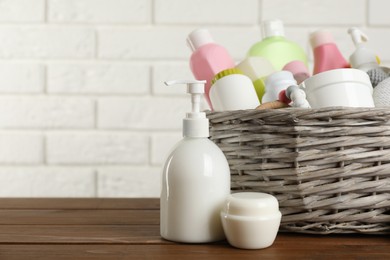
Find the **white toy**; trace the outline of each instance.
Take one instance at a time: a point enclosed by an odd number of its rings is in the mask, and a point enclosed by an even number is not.
[[[287,98],[291,100],[292,102],[291,106],[301,108],[311,108],[311,107],[308,101],[307,101],[305,92],[296,85],[293,85],[288,87],[285,94]]]

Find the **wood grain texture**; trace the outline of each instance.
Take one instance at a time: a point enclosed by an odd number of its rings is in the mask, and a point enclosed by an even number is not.
[[[157,199],[134,198],[130,199],[122,198],[56,198],[36,198],[32,199],[28,198],[0,198],[0,209],[32,209],[36,210],[43,209],[96,209],[100,210],[105,209],[135,209],[139,210],[148,209],[154,209],[159,210],[159,200]]]
[[[271,259],[390,259],[390,237],[386,235],[364,235],[360,234],[346,235],[317,235],[286,233],[279,233],[274,243],[271,247],[261,250],[242,250],[231,247],[226,241],[206,244],[184,244],[171,242],[161,238],[159,230],[159,199],[0,199],[0,255],[0,259],[95,259]]]
[[[156,210],[112,210],[114,209],[109,210],[105,209],[101,210],[87,209],[88,210],[78,209],[32,210],[33,209],[24,210],[20,209],[16,210],[11,210],[0,210],[0,225],[16,225],[22,223],[25,225],[102,225],[143,225],[147,224],[154,225],[159,225],[159,212]]]
[[[24,257],[30,259],[37,257],[41,259],[70,259],[74,258],[81,259],[253,259],[257,258],[266,259],[330,259],[334,258],[339,259],[387,259],[390,255],[389,250],[389,240],[385,238],[372,237],[363,239],[346,236],[336,237],[319,237],[307,235],[302,236],[283,234],[278,236],[273,246],[260,250],[242,250],[233,248],[224,242],[220,243],[191,245],[170,243],[172,244],[138,244],[120,245],[116,244],[108,245],[85,244],[79,245],[0,245],[0,256],[9,259],[21,259]],[[41,252],[45,252],[44,257]]]
[[[131,244],[135,243],[142,244],[155,244],[168,243],[168,241],[162,240],[160,236],[159,227],[155,225],[129,225],[125,226],[121,225],[76,225],[72,226],[66,225],[5,225],[0,227],[0,244],[5,243],[15,244],[19,243],[28,244],[84,244],[88,243],[95,244]]]

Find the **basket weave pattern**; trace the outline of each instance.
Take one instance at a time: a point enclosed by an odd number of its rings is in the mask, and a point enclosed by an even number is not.
[[[221,112],[209,112],[211,140],[220,147],[228,159],[231,171],[231,183],[233,191],[254,191],[270,193],[278,198],[282,215],[281,231],[324,234],[335,233],[353,233],[382,234],[390,233],[390,109],[378,108],[345,108],[333,107],[320,109],[304,109],[290,108],[271,110],[248,110]]]

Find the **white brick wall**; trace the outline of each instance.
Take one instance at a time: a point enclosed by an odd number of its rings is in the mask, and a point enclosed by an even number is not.
[[[141,0],[143,1],[135,0],[48,0],[48,19],[50,22],[69,23],[75,22],[82,23],[118,23],[141,24],[150,22],[151,18],[151,0]]]
[[[67,94],[127,94],[148,94],[150,91],[150,69],[147,63],[141,64],[133,62],[106,62],[90,61],[92,62],[48,64],[47,79],[47,89],[48,93]]]
[[[307,52],[310,60],[312,56],[308,40],[308,33],[319,28],[331,29],[344,56],[348,57],[352,53],[353,45],[346,31],[351,25],[363,28],[370,38],[369,46],[376,50],[385,64],[390,64],[390,16],[386,13],[390,6],[390,0],[251,0],[68,0],[2,0],[0,4],[0,196],[103,197],[158,197],[160,192],[161,172],[165,158],[172,147],[181,137],[181,119],[190,108],[189,100],[185,93],[185,86],[165,87],[163,81],[176,78],[193,78],[187,62],[191,54],[185,42],[188,33],[199,27],[209,28],[215,40],[226,47],[236,61],[240,61],[252,44],[261,39],[259,23],[262,19],[279,18],[285,22],[287,37],[299,43]]]
[[[58,26],[46,24],[33,26],[29,25],[6,25],[0,27],[0,58],[35,59],[41,58],[50,59],[70,59],[93,58],[95,54],[96,43],[95,30],[84,26]]]
[[[149,159],[149,141],[147,136],[143,134],[132,134],[120,132],[77,132],[75,133],[52,133],[47,135],[46,145],[47,161],[48,164],[83,165],[127,164],[147,164]]]
[[[266,19],[278,17],[283,20],[287,24],[295,24],[304,26],[311,25],[327,26],[348,25],[364,25],[366,18],[366,1],[364,0],[315,0],[263,0],[262,18]]]
[[[181,24],[206,24],[237,25],[250,25],[258,22],[259,8],[258,4],[260,2],[256,0],[234,1],[218,0],[199,0],[195,1],[191,0],[155,0],[155,21],[159,24],[170,24],[174,25]]]
[[[0,169],[1,188],[0,191],[0,197],[92,197],[96,196],[96,190],[95,188],[97,179],[95,170],[90,167],[85,168],[79,167],[66,167],[34,166],[21,166],[17,167],[3,166]]]
[[[43,134],[21,132],[19,133],[15,131],[13,132],[0,133],[0,163],[6,165],[25,165],[23,164],[36,165],[43,164],[44,160],[43,150],[44,146],[43,139],[44,141]]]
[[[22,22],[43,22],[45,18],[45,0],[5,0],[1,1],[0,8],[0,22],[4,23],[15,22],[19,23]]]
[[[98,196],[101,197],[155,197],[159,196],[161,184],[160,186],[162,172],[161,167],[140,167],[136,166],[130,167],[117,166],[115,167],[102,167],[97,170],[98,174]]]
[[[43,93],[45,85],[45,66],[41,64],[37,63],[24,63],[8,61],[2,61],[0,64],[0,93],[3,94],[26,94]]]
[[[15,129],[19,128],[28,129],[41,129],[52,128],[56,129],[69,128],[83,129],[87,128],[91,128],[95,126],[94,105],[93,100],[89,98],[77,97],[36,96],[18,96],[12,97],[8,96],[0,97],[0,128],[11,128]]]
[[[182,118],[185,117],[185,111],[190,111],[191,109],[190,99],[185,98],[151,97],[132,97],[128,98],[118,97],[113,98],[101,98],[98,102],[98,127],[105,129],[121,129],[158,130],[162,129],[167,130],[180,130],[182,123]],[[183,93],[186,89],[183,86]]]

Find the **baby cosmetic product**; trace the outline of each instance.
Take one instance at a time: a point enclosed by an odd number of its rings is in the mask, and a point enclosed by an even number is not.
[[[183,139],[174,148],[168,157],[163,170],[162,183],[162,189],[160,201],[160,232],[162,237],[168,240],[187,243],[203,243],[221,240],[225,238],[219,214],[226,198],[230,193],[230,169],[225,156],[218,146],[208,139],[209,135],[209,122],[204,112],[200,112],[200,99],[204,92],[204,81],[185,80],[164,82],[168,85],[179,84],[187,84],[187,90],[192,96],[192,110],[183,121]]]
[[[291,85],[286,89],[285,93],[282,93],[292,102],[291,105],[292,107],[305,108],[311,108],[310,104],[309,103],[306,98],[306,93],[296,85]]]
[[[352,54],[349,59],[351,64],[351,67],[365,71],[369,76],[373,87],[376,87],[380,82],[389,77],[386,69],[379,66],[380,62],[379,57],[375,54],[373,50],[367,48],[366,43],[368,41],[368,37],[360,30],[357,28],[353,27],[348,30],[348,32],[351,36],[353,42],[354,42],[356,49]]]
[[[295,79],[294,78],[292,73],[288,71],[278,71],[268,76],[265,81],[266,89],[265,93],[262,99],[262,103],[265,103],[274,101],[279,99],[279,93],[284,90],[286,90],[289,86],[293,85],[297,85],[297,83]]]
[[[307,68],[307,58],[305,53],[303,49],[297,44],[289,40],[285,37],[284,30],[284,26],[281,20],[267,20],[262,23],[263,40],[253,45],[248,51],[247,56],[260,56],[265,58],[269,60],[272,64],[276,71],[280,71],[287,64],[292,61],[301,61]]]
[[[252,81],[257,94],[259,100],[261,101],[263,95],[265,91],[265,85],[264,81],[266,77],[275,71],[270,61],[262,57],[257,56],[251,56],[253,57],[248,57],[238,64],[236,68],[240,69],[245,75],[249,77]]]
[[[323,72],[315,75],[309,78],[299,85],[305,91],[308,101],[312,108],[317,108],[337,106],[350,107],[374,107],[374,102],[372,97],[373,93],[373,90],[368,74],[361,70],[350,68],[346,68],[342,69],[336,69]]]
[[[209,93],[212,79],[215,75],[221,71],[229,68],[233,68],[235,64],[228,52],[223,46],[219,45],[214,42],[210,33],[207,29],[197,29],[190,33],[187,39],[187,43],[193,52],[190,59],[190,67],[193,74],[196,79],[201,80],[206,80],[205,91],[205,97],[210,107],[212,107],[209,97]]]
[[[355,27],[351,27],[348,31],[356,48],[356,49],[349,58],[350,60],[351,67],[362,70],[367,72],[372,69],[379,67],[379,58],[371,49],[367,48],[365,42],[367,42],[368,38],[362,31]]]
[[[213,84],[210,91],[210,97],[213,107],[215,111],[225,111],[234,110],[249,109],[253,109],[260,105],[254,86],[251,79],[245,75],[237,68],[228,69],[221,72],[216,75],[212,82]]]
[[[314,56],[314,68],[313,75],[326,71],[334,69],[343,68],[349,68],[350,66],[346,60],[345,60],[340,51],[335,43],[333,36],[331,33],[325,30],[318,30],[310,34],[310,42],[313,50]]]
[[[292,61],[285,65],[282,70],[289,71],[292,73],[294,78],[297,82],[299,84],[305,80],[306,79],[310,77],[310,75],[309,71],[305,65],[302,61]]]
[[[232,246],[243,249],[260,249],[268,247],[272,245],[277,235],[281,220],[282,213],[279,210],[279,205],[277,199],[273,196],[265,193],[251,192],[240,192],[229,195],[226,200],[225,205],[221,212],[221,217],[225,233],[228,241]]]

